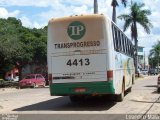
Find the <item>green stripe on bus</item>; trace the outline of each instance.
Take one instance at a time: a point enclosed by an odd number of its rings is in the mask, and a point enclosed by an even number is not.
[[[52,96],[57,95],[63,96],[66,95],[72,95],[85,94],[89,95],[94,94],[114,94],[115,92],[113,85],[113,81],[108,81],[110,82],[105,81],[107,82],[95,82],[79,83],[55,83],[50,85],[50,92]],[[78,88],[82,88],[86,90],[82,92],[76,92],[75,89]]]

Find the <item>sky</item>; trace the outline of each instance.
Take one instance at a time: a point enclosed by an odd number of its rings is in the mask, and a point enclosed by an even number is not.
[[[16,17],[16,18],[21,20],[23,25],[24,26],[30,28],[42,28],[47,25],[49,20],[52,18],[62,17],[67,16],[81,14],[92,14],[93,12],[93,1],[95,0],[0,0],[0,18]],[[138,35],[139,45],[144,47],[144,51],[148,54],[153,45],[159,40],[160,40],[160,11],[159,7],[160,3],[160,0],[132,0],[134,2],[140,2],[138,1],[145,3],[145,5],[144,9],[150,9],[152,13],[149,17],[150,20],[153,25],[153,27],[150,34],[146,34],[141,26],[138,26]],[[99,12],[104,14],[110,18],[112,18],[112,12],[111,1],[113,0],[98,0]],[[128,1],[128,5],[126,9],[121,3],[120,0],[116,0],[119,2],[119,6],[117,9],[117,16],[128,13],[131,0],[129,0]],[[123,26],[124,22],[118,19],[117,18],[117,23],[120,28],[123,29]],[[130,37],[130,29],[126,30],[126,34]]]

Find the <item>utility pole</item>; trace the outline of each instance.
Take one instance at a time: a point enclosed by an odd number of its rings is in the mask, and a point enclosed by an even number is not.
[[[145,68],[145,63],[146,65],[145,60],[145,50],[144,53],[144,70]]]
[[[97,0],[94,0],[94,14],[98,14],[98,4]]]

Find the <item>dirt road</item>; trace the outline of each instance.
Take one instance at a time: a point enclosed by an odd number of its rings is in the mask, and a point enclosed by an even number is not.
[[[156,80],[157,76],[151,76],[143,79],[137,80],[136,80],[135,84],[132,89],[132,92],[126,95],[124,100],[125,101],[116,103],[114,102],[96,99],[90,100],[80,103],[71,103],[68,97],[58,97],[50,96],[49,92],[49,88],[24,89],[14,90],[13,89],[7,92],[3,91],[0,92],[0,113],[21,113],[50,114],[133,114],[131,113],[138,114],[147,114],[145,113],[154,114],[159,114],[160,112],[160,94],[157,93],[157,89],[156,86],[157,82]]]

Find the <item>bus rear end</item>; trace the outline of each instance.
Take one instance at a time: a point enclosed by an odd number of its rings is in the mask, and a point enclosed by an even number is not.
[[[50,20],[48,27],[48,67],[48,71],[50,83],[50,91],[51,95],[62,96],[77,96],[81,95],[110,94],[114,94],[113,81],[113,72],[108,70],[108,63],[107,58],[108,54],[107,45],[108,47],[106,27],[107,26],[106,22],[106,18],[102,15],[82,15],[80,16],[74,16],[62,18],[54,19]]]

